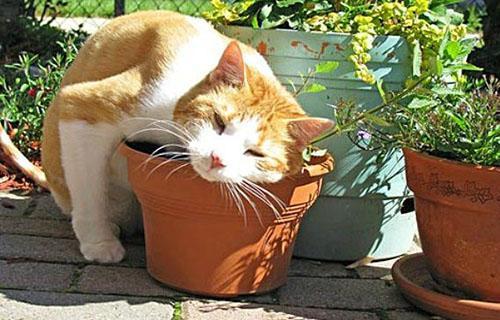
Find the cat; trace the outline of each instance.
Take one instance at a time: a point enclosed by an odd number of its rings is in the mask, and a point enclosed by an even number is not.
[[[140,220],[140,212],[127,180],[125,159],[115,150],[124,139],[167,145],[183,146],[191,156],[190,161],[195,171],[206,180],[239,183],[245,179],[257,183],[278,181],[284,177],[299,172],[303,164],[301,153],[311,140],[333,126],[332,120],[308,117],[293,97],[278,81],[263,57],[250,47],[222,35],[204,20],[166,11],[146,11],[115,18],[87,40],[63,78],[61,88],[48,110],[44,122],[42,148],[42,162],[53,197],[61,210],[71,216],[73,229],[80,244],[80,251],[86,259],[103,263],[117,262],[123,259],[125,251],[119,239],[120,232],[132,232]]]

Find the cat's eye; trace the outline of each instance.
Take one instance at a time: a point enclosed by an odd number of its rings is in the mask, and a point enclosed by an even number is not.
[[[224,131],[226,126],[223,120],[219,114],[215,113],[214,112],[214,117],[215,123],[217,127],[218,130],[219,128],[219,133],[223,133]]]
[[[248,155],[261,158],[265,157],[266,156],[262,153],[258,151],[251,149],[249,149],[245,151],[245,155]]]

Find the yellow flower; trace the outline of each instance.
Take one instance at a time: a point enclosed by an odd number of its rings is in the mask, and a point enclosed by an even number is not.
[[[414,5],[416,8],[417,10],[415,11],[419,14],[425,13],[429,8],[429,0],[415,0],[415,4]]]
[[[361,25],[367,24],[372,22],[373,18],[368,16],[357,15],[354,19],[355,22]]]

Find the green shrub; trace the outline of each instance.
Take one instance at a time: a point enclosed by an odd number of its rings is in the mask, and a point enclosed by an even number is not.
[[[465,36],[467,29],[463,22],[463,15],[446,6],[457,2],[457,0],[407,0],[403,1],[393,0],[368,1],[360,0],[236,0],[212,0],[213,10],[203,13],[206,18],[217,23],[242,25],[251,26],[255,28],[288,28],[306,31],[337,32],[350,33],[354,35],[351,44],[353,53],[349,57],[354,66],[356,77],[370,84],[375,84],[376,79],[372,72],[368,69],[367,64],[371,59],[369,52],[372,47],[376,35],[398,35],[404,37],[412,47],[414,55],[413,76],[417,77],[426,71],[435,67],[440,59],[438,54],[439,44],[447,33],[453,40],[457,40]]]
[[[341,131],[348,132],[352,141],[362,149],[380,149],[385,150],[395,147],[404,147],[449,159],[471,164],[500,166],[500,81],[493,79],[483,79],[470,80],[452,87],[445,83],[436,84],[436,79],[426,85],[418,86],[407,95],[405,100],[398,99],[375,111],[358,111],[354,103],[343,101],[336,106],[336,117]]]
[[[28,53],[21,54],[17,62],[5,65],[0,70],[0,115],[3,120],[3,125],[18,148],[31,159],[39,159],[39,150],[42,133],[42,125],[45,112],[59,88],[63,75],[76,56],[78,39],[73,35],[67,35],[64,41],[56,42],[60,50],[47,60],[39,55]]]

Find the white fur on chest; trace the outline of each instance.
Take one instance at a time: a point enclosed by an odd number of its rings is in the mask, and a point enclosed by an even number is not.
[[[166,137],[164,132],[157,130],[149,130],[136,134],[147,125],[149,120],[173,120],[173,113],[178,100],[208,75],[216,67],[229,40],[223,37],[206,21],[196,18],[189,18],[191,23],[198,31],[196,35],[191,37],[183,46],[179,48],[171,62],[166,66],[160,78],[150,84],[143,91],[136,116],[138,120],[128,119],[121,125],[126,136],[132,136],[131,140],[141,140],[158,143],[171,143],[178,141],[173,137]],[[244,60],[246,64],[258,70],[265,75],[273,77],[271,70],[262,56],[256,53],[244,53]]]

